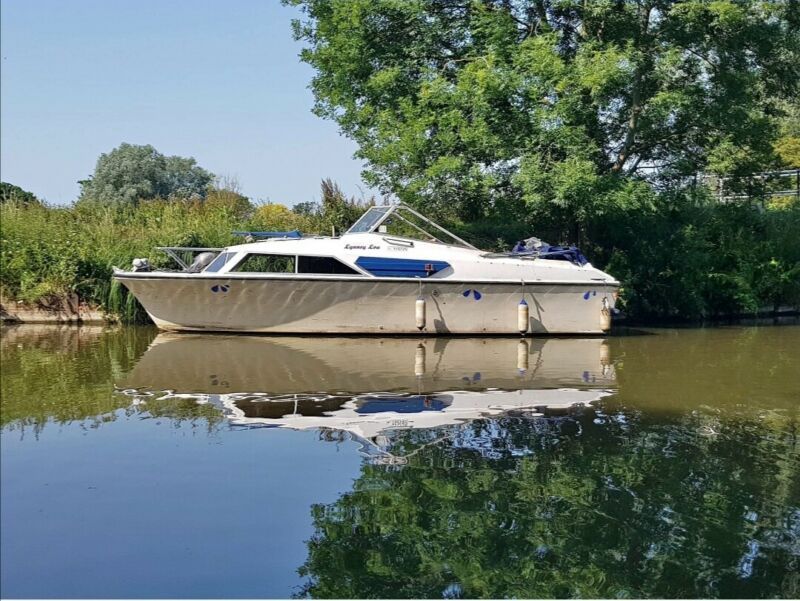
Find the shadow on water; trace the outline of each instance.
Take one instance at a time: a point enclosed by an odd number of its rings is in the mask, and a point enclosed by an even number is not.
[[[338,338],[171,335],[148,329],[12,329],[3,331],[2,425],[5,432],[32,430],[43,437],[52,423],[96,426],[128,416],[155,416],[234,436],[243,429],[265,429],[258,436],[271,437],[275,430],[315,430],[323,441],[356,440],[364,457],[352,487],[332,500],[311,505],[312,528],[295,596],[328,598],[417,597],[796,597],[800,595],[800,408],[800,327],[734,327],[706,329],[640,329],[601,339]],[[267,507],[279,486],[260,492]],[[224,543],[236,550],[236,539]]]

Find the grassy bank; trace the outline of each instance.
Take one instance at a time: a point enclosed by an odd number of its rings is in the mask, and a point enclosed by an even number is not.
[[[690,320],[754,313],[786,306],[800,307],[800,203],[795,199],[779,199],[770,203],[721,204],[701,197],[686,196],[653,206],[650,210],[613,213],[598,219],[591,229],[591,242],[587,251],[593,254],[591,258],[623,282],[625,309],[632,318],[644,320]]]
[[[0,281],[4,295],[32,304],[42,303],[51,304],[58,299],[74,293],[84,302],[101,307],[111,314],[129,321],[142,319],[137,304],[111,280],[112,266],[129,266],[133,257],[148,257],[157,265],[163,264],[165,258],[152,248],[159,245],[223,245],[230,242],[231,225],[237,221],[228,207],[193,205],[188,203],[152,202],[129,208],[71,207],[67,208],[5,203],[2,207],[2,250],[3,269]]]
[[[724,205],[693,197],[664,202],[647,209],[611,212],[591,222],[581,234],[584,250],[594,264],[609,271],[623,282],[622,306],[635,319],[694,319],[734,313],[753,313],[761,308],[800,304],[800,204],[790,200],[767,205],[755,204]],[[146,201],[134,206],[103,207],[89,204],[58,207],[11,201],[0,204],[2,231],[2,270],[0,281],[4,297],[32,304],[52,303],[71,295],[127,322],[142,322],[148,319],[135,300],[111,280],[112,266],[128,266],[134,257],[148,257],[154,266],[166,266],[169,261],[155,246],[224,246],[237,241],[230,232],[241,229],[299,229],[306,232],[342,231],[363,209],[345,200],[295,212],[280,205],[253,206],[236,193],[211,193],[206,201]],[[485,247],[503,247],[525,233],[538,232],[544,237],[553,230],[554,224],[551,223],[454,225],[459,232]]]

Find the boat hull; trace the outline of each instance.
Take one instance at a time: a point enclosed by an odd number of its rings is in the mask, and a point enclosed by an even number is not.
[[[242,277],[120,272],[114,276],[133,293],[159,328],[166,330],[320,334],[520,334],[518,306],[523,297],[528,306],[528,334],[602,334],[608,327],[607,313],[613,306],[617,285],[606,282],[575,282],[528,283],[461,281],[438,279],[416,280],[404,279],[352,278]],[[416,300],[425,299],[424,328],[417,328]]]

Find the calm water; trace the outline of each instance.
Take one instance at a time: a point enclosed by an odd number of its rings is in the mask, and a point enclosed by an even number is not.
[[[800,585],[800,326],[635,331],[606,339],[425,339],[291,338],[167,335],[143,327],[117,330],[20,327],[2,330],[0,594],[4,597],[758,597],[799,597]]]

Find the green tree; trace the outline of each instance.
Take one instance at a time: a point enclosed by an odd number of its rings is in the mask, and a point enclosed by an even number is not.
[[[318,208],[319,208],[317,204],[312,201],[306,201],[304,202],[296,203],[292,208],[293,212],[299,215],[312,215],[317,212]]]
[[[800,168],[800,137],[784,136],[775,144],[775,150],[784,165],[793,168]]]
[[[302,9],[306,18],[295,22],[295,36],[307,44],[301,58],[317,70],[312,82],[316,114],[336,120],[343,132],[359,144],[358,156],[367,161],[366,177],[369,183],[406,201],[469,221],[503,213],[510,222],[516,216],[543,214],[562,221],[582,223],[614,206],[632,202],[652,202],[648,194],[626,180],[649,180],[660,187],[685,184],[687,176],[707,170],[730,174],[758,171],[773,162],[780,99],[797,94],[800,77],[800,14],[796,2],[784,0],[739,1],[735,0],[521,0],[413,1],[379,0],[283,0]]]
[[[0,182],[0,203],[11,202],[16,202],[23,205],[40,204],[39,200],[34,194],[23,189],[18,186],[5,182]]]
[[[201,203],[210,209],[223,209],[227,210],[231,220],[239,221],[249,219],[253,214],[255,210],[254,206],[247,197],[238,193],[223,189],[215,188],[210,188],[205,200]]]
[[[308,229],[308,220],[306,216],[295,212],[283,205],[270,203],[261,206],[256,209],[252,222],[255,227],[259,230],[276,231],[283,231],[298,230],[303,231]]]
[[[205,198],[209,184],[213,181],[214,175],[198,166],[195,159],[176,156],[165,156],[149,145],[135,145],[124,143],[110,152],[99,155],[94,173],[87,180],[80,181],[82,189],[79,201],[110,205],[136,205],[140,200],[158,198]]]

